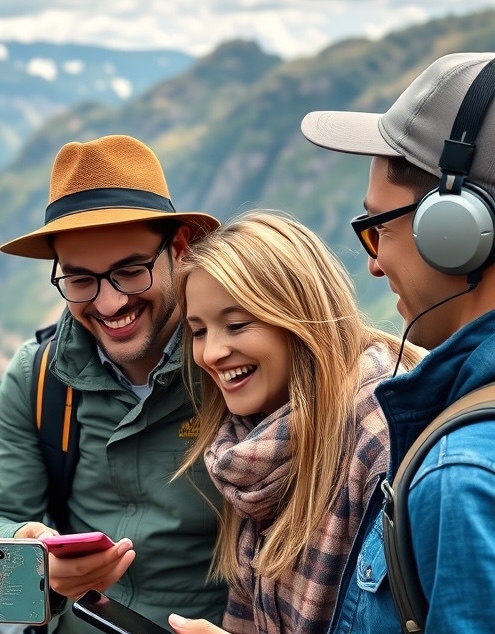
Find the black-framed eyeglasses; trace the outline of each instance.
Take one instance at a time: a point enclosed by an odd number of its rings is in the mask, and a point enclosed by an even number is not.
[[[66,301],[73,303],[84,303],[93,301],[100,294],[101,280],[106,279],[113,288],[122,293],[128,295],[140,294],[148,290],[153,284],[152,271],[157,259],[166,248],[169,242],[169,237],[161,243],[155,256],[148,262],[116,267],[102,273],[80,273],[64,275],[56,277],[55,275],[58,264],[58,258],[54,262],[51,275],[51,283],[55,286]]]
[[[360,241],[367,253],[371,258],[376,259],[378,254],[378,250],[379,234],[377,230],[378,226],[415,211],[419,204],[419,202],[412,204],[389,211],[374,215],[369,215],[365,214],[356,217],[351,220],[351,225]]]

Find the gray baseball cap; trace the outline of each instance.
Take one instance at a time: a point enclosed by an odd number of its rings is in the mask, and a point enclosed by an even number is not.
[[[306,138],[318,146],[346,153],[376,156],[401,156],[424,170],[440,177],[441,173],[438,166],[445,140],[450,138],[453,125],[464,96],[483,67],[495,57],[495,52],[478,53],[459,53],[443,56],[433,63],[417,77],[384,114],[340,111],[319,111],[307,113],[301,124],[302,132]],[[495,100],[489,108],[477,137],[474,158],[468,178],[482,186],[495,185]]]

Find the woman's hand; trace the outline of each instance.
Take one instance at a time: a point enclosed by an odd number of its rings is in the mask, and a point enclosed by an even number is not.
[[[171,614],[168,620],[170,625],[177,634],[227,634],[229,633],[204,619],[187,619],[176,614]]]

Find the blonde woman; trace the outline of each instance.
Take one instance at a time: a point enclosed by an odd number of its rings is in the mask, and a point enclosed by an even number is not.
[[[200,433],[179,473],[185,472],[203,455],[209,473],[224,498],[223,519],[214,557],[213,576],[227,580],[231,590],[223,625],[231,633],[321,633],[327,630],[345,561],[370,495],[378,479],[386,472],[388,461],[388,437],[386,425],[373,393],[378,382],[394,373],[401,341],[366,324],[357,307],[352,281],[340,263],[312,231],[282,213],[253,211],[224,226],[191,247],[183,259],[176,280],[176,288],[185,323],[184,346],[200,369],[201,392]],[[205,621],[187,622],[173,614],[169,623],[178,631],[206,631]],[[419,354],[406,347],[402,359],[407,370],[419,360]]]

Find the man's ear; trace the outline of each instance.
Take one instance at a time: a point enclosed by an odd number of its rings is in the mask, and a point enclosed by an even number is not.
[[[190,229],[187,225],[182,225],[176,232],[172,240],[170,250],[172,257],[173,261],[179,261],[187,250],[189,244],[190,236]]]

